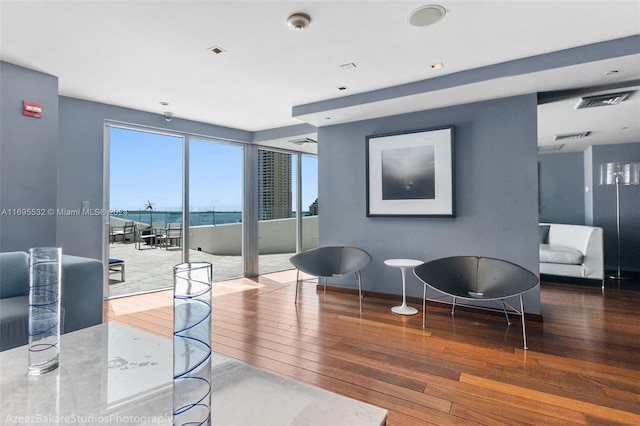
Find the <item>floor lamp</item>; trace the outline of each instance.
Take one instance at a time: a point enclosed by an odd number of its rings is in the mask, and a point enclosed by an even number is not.
[[[602,163],[600,169],[600,185],[615,185],[616,189],[616,218],[617,240],[617,274],[608,277],[619,280],[631,278],[621,276],[621,260],[620,225],[620,186],[636,185],[640,185],[640,162],[612,162],[608,163]]]

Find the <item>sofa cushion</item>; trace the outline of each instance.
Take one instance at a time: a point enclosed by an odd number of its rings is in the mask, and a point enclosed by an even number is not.
[[[0,351],[23,345],[28,342],[28,296],[22,296],[20,297],[0,298]]]
[[[539,253],[541,263],[573,264],[577,265],[582,264],[584,255],[576,250],[558,245],[540,244]]]
[[[28,255],[24,252],[5,252],[0,254],[0,299],[22,296],[27,296],[29,293],[29,276]]]

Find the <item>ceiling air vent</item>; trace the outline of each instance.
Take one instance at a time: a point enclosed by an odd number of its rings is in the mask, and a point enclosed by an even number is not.
[[[599,95],[582,97],[580,103],[575,107],[578,109],[588,108],[602,106],[618,105],[629,97],[633,91],[627,91],[625,92],[611,93]]]
[[[553,140],[571,140],[580,139],[585,137],[589,135],[591,133],[589,131],[578,133],[564,134],[555,135]]]
[[[546,145],[538,146],[538,152],[546,152],[559,151],[563,148],[564,144],[559,144],[555,145]]]
[[[300,138],[302,139],[290,140],[289,142],[297,145],[312,144],[317,144],[317,141],[310,138]]]

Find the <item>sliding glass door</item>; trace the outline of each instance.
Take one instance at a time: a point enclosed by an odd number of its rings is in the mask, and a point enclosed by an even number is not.
[[[258,206],[259,224],[258,228],[259,268],[260,274],[284,270],[293,268],[288,259],[298,251],[306,250],[317,246],[318,201],[317,192],[317,157],[306,156],[298,153],[260,149],[258,155]]]
[[[212,263],[214,281],[222,280],[242,276],[242,235],[243,205],[242,201],[243,175],[243,147],[214,141],[189,138],[189,257],[191,261],[203,260]]]
[[[114,297],[158,290],[172,287],[172,265],[180,263],[182,255],[180,228],[183,214],[182,201],[183,148],[184,138],[177,136],[109,126],[110,170],[109,194],[110,198],[109,236],[108,255],[110,261],[124,261],[124,268],[117,267],[109,268],[108,297]],[[167,235],[168,229],[177,229],[170,239]]]
[[[105,207],[112,212],[105,224],[106,231],[104,259],[115,262],[105,273],[106,296],[113,297],[172,288],[172,266],[185,261],[207,261],[213,263],[213,279],[217,281],[238,277],[291,269],[289,259],[294,253],[318,246],[318,225],[317,158],[291,151],[280,151],[182,134],[105,124]]]
[[[301,206],[302,228],[301,247],[299,247],[299,251],[307,250],[318,246],[318,218],[319,210],[318,187],[318,160],[317,156],[301,155]]]

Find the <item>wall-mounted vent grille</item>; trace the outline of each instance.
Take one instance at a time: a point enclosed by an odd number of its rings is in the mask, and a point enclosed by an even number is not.
[[[538,152],[545,152],[560,151],[564,146],[564,144],[559,144],[555,145],[546,145],[538,146]]]
[[[297,145],[312,144],[317,144],[317,141],[310,138],[300,138],[302,139],[290,140],[289,142]]]
[[[606,94],[591,96],[582,97],[580,102],[576,107],[576,109],[590,108],[592,107],[605,106],[618,105],[629,97],[634,91],[628,91],[626,92],[610,93]]]
[[[580,139],[588,136],[591,133],[589,131],[578,133],[564,134],[555,135],[553,139],[557,141],[560,140],[569,140]]]

